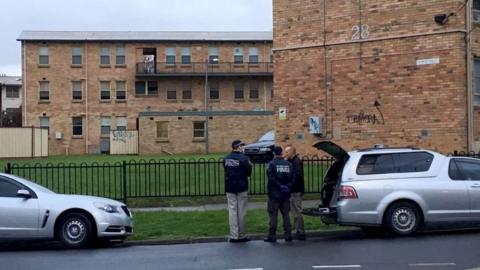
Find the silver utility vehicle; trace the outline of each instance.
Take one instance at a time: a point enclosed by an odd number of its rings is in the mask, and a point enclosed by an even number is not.
[[[305,209],[304,214],[320,216],[325,222],[352,226],[359,226],[367,232],[373,232],[385,228],[399,235],[410,235],[426,225],[467,224],[480,224],[480,160],[466,157],[448,157],[436,152],[412,148],[385,148],[381,147],[347,152],[337,145],[328,141],[318,143],[313,146],[333,156],[335,160],[325,175],[322,190],[322,207],[315,209]]]
[[[5,174],[0,174],[0,239],[58,239],[68,247],[74,248],[86,246],[96,238],[103,239],[124,239],[133,234],[133,221],[131,213],[125,204],[105,198],[86,196],[57,194],[39,185],[16,176]]]

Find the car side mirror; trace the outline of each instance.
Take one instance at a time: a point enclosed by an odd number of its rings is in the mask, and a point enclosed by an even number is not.
[[[26,199],[30,199],[32,197],[31,193],[27,190],[23,189],[17,191],[17,197],[25,198]]]

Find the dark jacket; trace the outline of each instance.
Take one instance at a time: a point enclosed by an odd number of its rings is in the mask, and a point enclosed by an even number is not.
[[[268,193],[268,197],[271,199],[286,199],[290,197],[291,189],[293,185],[293,171],[291,163],[284,159],[280,157],[276,157],[269,163],[267,169],[268,183],[267,187]]]
[[[294,183],[292,189],[292,193],[303,193],[305,192],[304,183],[304,178],[303,161],[298,157],[300,156],[296,155],[291,159],[288,160],[292,164],[293,174]]]
[[[243,192],[248,190],[248,177],[251,176],[252,166],[247,156],[240,152],[233,151],[228,155],[224,158],[225,180],[225,192],[230,193],[238,193]]]

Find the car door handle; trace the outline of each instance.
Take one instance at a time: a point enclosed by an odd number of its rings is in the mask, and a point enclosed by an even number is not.
[[[480,188],[480,184],[475,184],[470,187],[474,188]]]

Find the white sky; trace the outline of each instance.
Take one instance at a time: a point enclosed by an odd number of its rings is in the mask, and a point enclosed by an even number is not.
[[[15,75],[21,75],[21,57],[20,42],[16,41],[22,30],[63,30],[82,31],[108,30],[115,31],[272,31],[272,0],[2,0],[0,20],[0,74]]]

